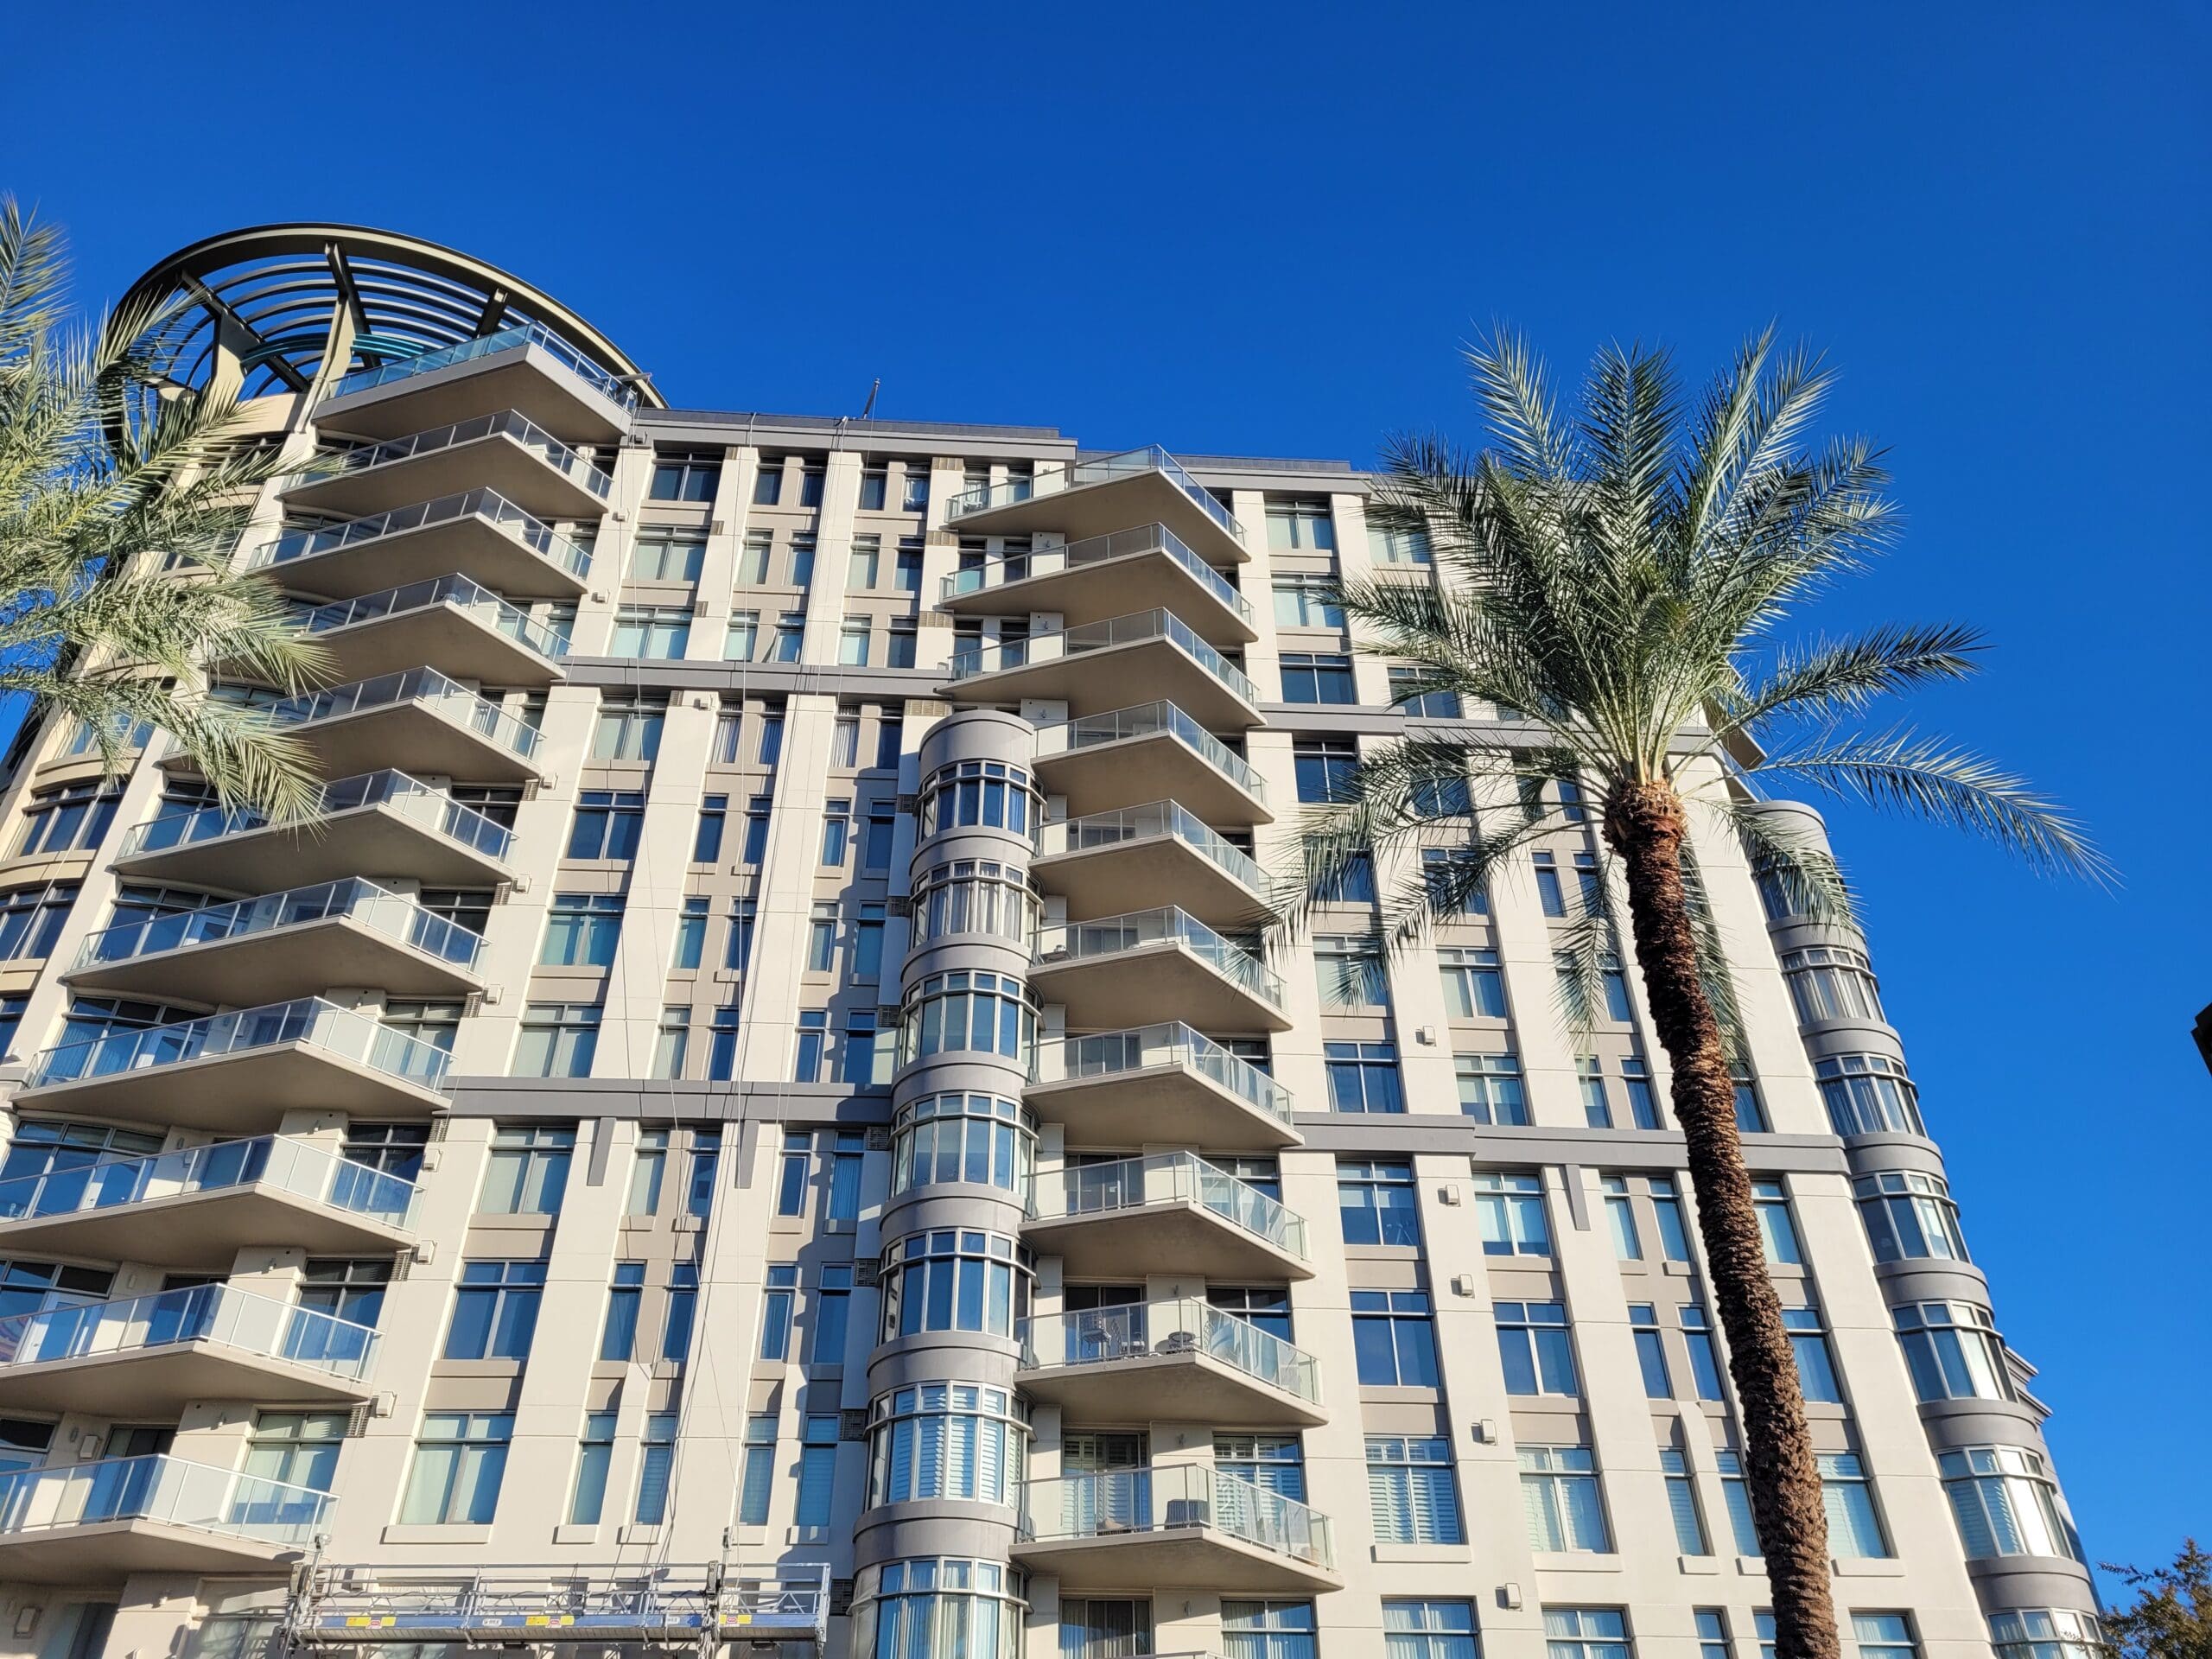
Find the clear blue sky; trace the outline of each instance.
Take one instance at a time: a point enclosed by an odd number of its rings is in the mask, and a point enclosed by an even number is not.
[[[1365,460],[1392,426],[1470,423],[1454,346],[1478,324],[1509,319],[1570,367],[1607,335],[1667,340],[1700,373],[1769,317],[1826,347],[1847,372],[1836,417],[1889,443],[1910,526],[1903,550],[1821,620],[1956,618],[1984,626],[1999,645],[1978,684],[1924,702],[1929,719],[2022,766],[2089,818],[2127,877],[2118,897],[2035,881],[1971,844],[1845,815],[1837,837],[1866,899],[1876,958],[2009,1340],[2040,1367],[2052,1439],[2092,1554],[2149,1561],[2212,1526],[2203,1252],[2212,1091],[2187,1029],[2212,992],[2206,824],[2206,534],[2190,493],[2212,452],[2207,200],[2212,177],[2212,12],[2190,4],[1782,7],[1182,5],[1172,8],[626,8],[539,2],[504,18],[470,5],[284,8],[20,8],[6,25],[1,181],[73,230],[87,293],[108,298],[162,253],[220,228],[317,217],[400,228],[490,257],[560,296],[623,344],[679,405],[854,414],[878,375],[885,416],[1055,424],[1087,443]],[[285,97],[322,63],[352,83],[321,110]]]

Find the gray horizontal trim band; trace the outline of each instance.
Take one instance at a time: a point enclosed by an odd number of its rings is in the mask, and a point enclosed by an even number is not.
[[[736,1122],[748,1121],[888,1124],[893,1119],[888,1090],[857,1093],[844,1084],[721,1081],[470,1077],[454,1080],[450,1116],[505,1118],[616,1118]]]
[[[575,657],[563,659],[568,683],[598,687],[792,695],[812,694],[936,701],[942,677],[940,670],[874,668],[829,664],[717,662],[708,660],[664,660]]]
[[[1403,1115],[1347,1115],[1299,1113],[1296,1119],[1307,1150],[1357,1154],[1434,1154],[1477,1157],[1489,1162],[1604,1166],[1628,1169],[1679,1170],[1686,1167],[1686,1141],[1681,1133],[1498,1126]],[[1840,1142],[1832,1136],[1756,1135],[1743,1142],[1746,1163],[1755,1173],[1848,1174]]]

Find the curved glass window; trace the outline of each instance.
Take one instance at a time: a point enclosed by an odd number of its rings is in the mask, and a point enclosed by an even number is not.
[[[1834,1134],[1843,1137],[1886,1133],[1925,1136],[1926,1132],[1916,1106],[1916,1093],[1902,1063],[1880,1055],[1853,1054],[1820,1059],[1815,1070]]]
[[[997,1562],[949,1558],[928,1558],[889,1562],[861,1571],[856,1579],[851,1651],[855,1659],[1019,1659],[1026,1583],[1020,1572]]]
[[[1012,1506],[1025,1475],[1029,1433],[1026,1410],[1011,1390],[968,1383],[938,1382],[905,1388],[877,1398],[873,1403],[868,1505],[948,1497]]]
[[[958,970],[925,977],[912,991],[901,1017],[899,1057],[901,1065],[944,1052],[982,1052],[1027,1062],[1035,1043],[1036,1011],[1021,981],[1011,976],[980,970]]]
[[[1988,1616],[1992,1641],[1998,1659],[2102,1659],[2109,1651],[2098,1620],[2092,1615],[2069,1609],[2010,1611]]]
[[[1790,952],[1783,957],[1782,966],[1800,1025],[1845,1020],[1885,1020],[1876,982],[1866,957],[1859,950],[1844,947],[1818,946]]]
[[[1959,1398],[2006,1400],[2015,1397],[1999,1339],[1988,1309],[1967,1302],[1931,1302],[1903,1306],[1893,1310],[1893,1319],[1919,1401],[1927,1402]]]
[[[1032,943],[1042,910],[1035,886],[1024,869],[994,861],[960,860],[934,867],[916,883],[913,901],[913,947],[948,936],[982,934],[1003,938],[1027,948]]]
[[[922,1332],[964,1331],[1010,1338],[1017,1322],[1028,1315],[1032,1276],[1031,1255],[1010,1236],[976,1230],[943,1229],[912,1235],[893,1243],[884,1255],[881,1275],[884,1340]]]
[[[2081,1545],[2041,1454],[2025,1447],[1998,1446],[1940,1453],[1939,1467],[1968,1560],[2016,1554],[2082,1560]]]
[[[995,1186],[1027,1200],[1033,1167],[1035,1135],[1033,1116],[1011,1099],[982,1094],[948,1093],[918,1099],[899,1109],[894,1140],[892,1190],[894,1194],[938,1183],[962,1182]]]
[[[921,791],[919,836],[924,840],[943,831],[963,827],[993,827],[1033,838],[1041,817],[1041,800],[1026,769],[995,761],[961,761],[938,768],[925,783]]]
[[[1946,1182],[1940,1176],[1916,1171],[1888,1171],[1857,1177],[1853,1185],[1875,1259],[1882,1263],[1911,1259],[1970,1260]]]

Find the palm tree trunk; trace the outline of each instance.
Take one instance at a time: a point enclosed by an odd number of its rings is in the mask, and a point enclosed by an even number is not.
[[[1732,1082],[1718,1021],[1699,973],[1694,925],[1683,883],[1681,851],[1688,828],[1681,799],[1671,785],[1660,782],[1622,786],[1607,801],[1604,829],[1608,845],[1624,862],[1635,950],[1658,1038],[1670,1061],[1672,1104],[1687,1141],[1687,1160],[1717,1308],[1744,1421],[1743,1460],[1749,1497],[1771,1586],[1777,1659],[1840,1659],[1822,1492],[1794,1358],[1764,1257],[1751,1185],[1735,1122]]]

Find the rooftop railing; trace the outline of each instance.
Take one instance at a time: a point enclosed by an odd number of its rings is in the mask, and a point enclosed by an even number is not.
[[[495,861],[506,861],[513,834],[487,816],[452,799],[442,791],[400,772],[385,770],[330,782],[323,786],[307,826],[345,812],[384,806],[437,834]],[[268,828],[268,821],[258,815],[210,805],[160,816],[131,828],[124,836],[119,858],[193,845]]]
[[[1182,1355],[1205,1355],[1262,1383],[1318,1406],[1320,1400],[1319,1365],[1316,1357],[1249,1321],[1193,1298],[1149,1304],[1140,1303],[1033,1318],[1021,1334],[1023,1366],[1083,1365]],[[1060,1339],[1052,1339],[1052,1326],[1060,1325]]]
[[[325,527],[292,531],[251,550],[245,559],[247,569],[269,569],[314,557],[387,537],[476,517],[492,525],[521,546],[582,582],[592,564],[590,553],[492,489],[478,488]]]
[[[149,916],[100,930],[86,938],[74,965],[77,971],[99,964],[129,961],[187,948],[234,940],[336,919],[350,920],[396,942],[467,970],[475,969],[484,949],[483,937],[418,906],[413,899],[362,878],[353,877],[199,909]]]
[[[1253,609],[1235,588],[1164,526],[1154,524],[1084,539],[1064,545],[1007,555],[944,577],[940,597],[944,600],[1097,563],[1156,551],[1169,556],[1219,603],[1249,624],[1253,620]]]
[[[1281,982],[1250,953],[1179,908],[1166,906],[1108,918],[1039,927],[1034,959],[1037,965],[1104,958],[1161,944],[1172,944],[1199,957],[1221,976],[1273,1006],[1281,1007],[1283,993]]]
[[[1105,1537],[1198,1528],[1214,1529],[1239,1541],[1325,1571],[1334,1570],[1329,1518],[1305,1504],[1203,1464],[1188,1464],[1062,1476],[1025,1482],[1020,1535],[1026,1541]]]
[[[0,1222],[87,1215],[187,1197],[263,1185],[323,1206],[397,1227],[407,1225],[416,1196],[414,1185],[303,1141],[278,1135],[188,1147],[142,1157],[111,1160],[0,1180]]]
[[[449,1057],[437,1046],[315,996],[165,1025],[109,1031],[99,1037],[53,1046],[33,1056],[22,1086],[27,1090],[236,1055],[292,1045],[302,1045],[393,1077],[437,1091],[445,1088]]]
[[[1039,855],[1096,851],[1138,840],[1172,836],[1192,847],[1238,882],[1257,892],[1265,890],[1265,878],[1255,861],[1177,803],[1160,802],[1085,816],[1043,826]]]
[[[306,1367],[351,1382],[364,1379],[372,1365],[378,1337],[372,1328],[225,1283],[192,1285],[139,1297],[57,1306],[0,1319],[0,1380],[12,1369],[37,1364],[143,1353],[186,1344],[201,1344]]]
[[[1076,1038],[1040,1045],[1030,1080],[1039,1084],[1144,1072],[1170,1067],[1185,1069],[1204,1077],[1286,1126],[1294,1122],[1292,1091],[1190,1026],[1177,1022]]]
[[[526,759],[534,757],[543,739],[540,732],[434,668],[418,667],[289,699],[271,706],[272,724],[302,725],[345,717],[369,709],[409,702],[418,703],[450,722],[490,740]]]
[[[1265,784],[1255,769],[1173,702],[1160,701],[1039,726],[1036,753],[1041,758],[1122,741],[1160,734],[1173,736],[1255,800],[1265,801]]]
[[[543,350],[595,391],[626,410],[636,406],[637,391],[552,331],[535,322],[513,326],[493,334],[357,372],[340,379],[330,395],[335,399],[455,365],[534,346]]]
[[[1033,634],[1011,645],[957,651],[949,663],[949,677],[955,682],[979,675],[1075,657],[1092,652],[1163,639],[1184,651],[1202,668],[1246,702],[1256,705],[1259,693],[1255,683],[1171,612],[1159,608]]]
[[[327,1493],[163,1455],[148,1455],[21,1470],[0,1475],[0,1538],[130,1521],[143,1521],[284,1547],[307,1548],[324,1529],[333,1500]]]
[[[949,520],[1048,493],[1056,489],[1071,489],[1147,472],[1158,472],[1173,483],[1215,523],[1241,543],[1246,540],[1243,528],[1229,510],[1162,448],[1154,446],[1108,456],[1096,457],[1040,471],[995,486],[988,486],[957,495],[947,506]]]
[[[613,480],[593,461],[514,410],[504,410],[372,445],[316,453],[302,471],[283,480],[284,487],[294,487],[441,451],[497,435],[505,435],[537,456],[543,463],[593,494],[606,499],[611,492]]]
[[[302,611],[299,624],[309,634],[321,634],[399,614],[448,604],[474,614],[484,625],[551,661],[562,658],[569,652],[569,641],[555,630],[532,620],[525,613],[465,575],[454,574],[412,582],[371,594],[314,607]]]
[[[1192,1204],[1275,1248],[1303,1258],[1306,1255],[1305,1220],[1268,1195],[1190,1152],[1174,1152],[1065,1168],[1057,1186],[1049,1176],[1038,1179],[1036,1212],[1039,1219],[1098,1216],[1172,1204]]]

